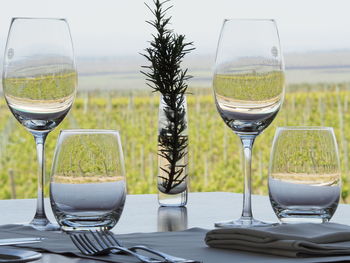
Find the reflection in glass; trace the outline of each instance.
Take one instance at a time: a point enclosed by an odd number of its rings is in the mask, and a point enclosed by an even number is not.
[[[63,230],[88,230],[104,228],[112,228],[118,221],[123,210],[126,196],[126,186],[123,155],[118,131],[106,130],[65,130],[60,133],[57,144],[54,158],[50,188],[51,205],[56,218]]]
[[[333,129],[328,127],[285,127],[277,129],[270,158],[269,181],[269,193],[272,206],[278,218],[283,222],[327,222],[333,215],[338,205],[341,189],[341,182],[340,169],[337,145]]]
[[[164,232],[179,231],[184,230],[188,228],[188,223],[187,208],[185,207],[159,207],[158,212],[158,231],[160,232]]]

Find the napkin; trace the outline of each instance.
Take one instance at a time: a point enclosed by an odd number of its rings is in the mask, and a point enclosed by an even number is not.
[[[263,227],[237,228],[227,228],[211,230],[206,234],[205,241],[208,246],[215,248],[219,248],[250,251],[254,252],[271,254],[289,257],[308,257],[323,256],[350,255],[350,226],[340,224],[332,223],[315,224],[311,223],[301,223],[299,224],[283,224]]]

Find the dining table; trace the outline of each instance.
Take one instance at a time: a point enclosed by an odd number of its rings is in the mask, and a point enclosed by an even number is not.
[[[131,195],[127,195],[124,210],[118,223],[112,230],[115,234],[140,233],[160,232],[171,231],[179,231],[196,227],[196,228],[213,229],[215,222],[238,218],[242,209],[242,194],[223,192],[199,192],[197,193],[189,193],[188,200],[188,204],[184,207],[162,207],[158,205],[157,195],[153,194]],[[11,200],[0,200],[0,225],[8,224],[29,222],[32,217],[35,210],[36,200],[32,199],[15,199]],[[272,209],[268,196],[252,195],[252,207],[255,218],[265,221],[272,222],[279,222]],[[43,257],[39,260],[32,262],[43,262],[47,263],[56,262],[64,263],[101,262],[84,258],[72,257],[48,253],[43,253]],[[331,221],[344,224],[350,224],[350,205],[344,204],[340,204]],[[48,199],[46,199],[45,204],[46,212],[50,220],[55,221]]]

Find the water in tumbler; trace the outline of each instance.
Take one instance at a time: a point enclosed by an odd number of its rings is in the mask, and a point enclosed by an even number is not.
[[[99,224],[104,226],[109,225],[114,226],[118,221],[121,215],[124,205],[126,194],[126,185],[124,180],[109,181],[113,178],[107,178],[110,180],[103,183],[103,178],[97,176],[101,182],[87,183],[79,183],[77,177],[76,179],[64,182],[59,182],[58,176],[55,176],[56,182],[51,182],[51,189],[52,207],[60,223],[64,227],[69,228],[79,224],[80,228],[83,224],[99,226]],[[86,182],[86,177],[82,179]],[[94,221],[99,222],[94,224]]]
[[[315,222],[324,221],[328,221],[333,214],[338,206],[341,188],[339,182],[340,174],[330,174],[326,175],[312,174],[272,174],[269,180],[269,185],[270,199],[273,207],[278,217],[284,222],[303,221],[303,218],[308,218],[305,220]],[[320,181],[320,176],[324,180]]]

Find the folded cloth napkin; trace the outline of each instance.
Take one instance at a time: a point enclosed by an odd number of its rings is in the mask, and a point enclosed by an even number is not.
[[[211,230],[206,234],[205,241],[208,246],[216,248],[220,248],[240,250],[278,255],[290,257],[308,257],[323,256],[350,255],[350,226],[333,223],[314,224],[312,223],[301,223],[299,224],[283,224],[271,226],[243,228],[227,228]]]

